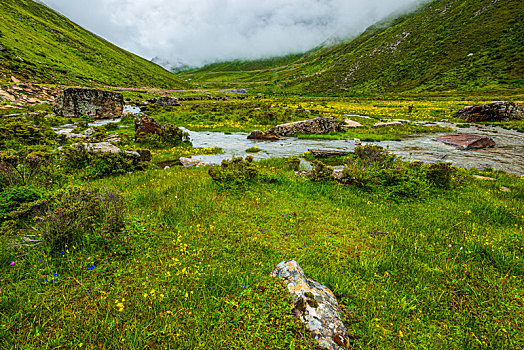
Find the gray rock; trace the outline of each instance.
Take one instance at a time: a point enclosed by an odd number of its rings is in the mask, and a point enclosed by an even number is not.
[[[340,350],[348,348],[349,344],[349,339],[347,330],[340,318],[341,310],[334,295],[331,290],[317,282],[307,278],[299,265],[296,261],[291,260],[282,262],[278,264],[271,274],[272,277],[277,277],[286,283],[288,290],[292,296],[295,307],[294,310],[296,314],[318,342],[319,346],[324,349],[335,350]]]
[[[362,127],[364,126],[360,123],[349,119],[345,119],[344,122],[345,123],[341,125],[341,128],[345,130],[355,128]]]
[[[259,130],[255,130],[249,135],[248,135],[247,139],[266,140],[272,141],[279,140],[280,140],[280,137],[267,133],[263,132]]]
[[[93,128],[87,128],[89,129],[85,130],[83,134],[89,137],[90,136],[91,136],[96,133],[96,130]]]
[[[372,126],[375,127],[401,127],[405,126],[401,123],[403,122],[396,121],[393,121],[389,122],[382,122],[376,123]]]
[[[122,152],[120,148],[108,142],[100,142],[98,143],[76,143],[71,145],[70,147],[81,147],[85,148],[88,152],[94,152],[113,153],[117,153]]]
[[[177,98],[165,96],[162,96],[156,100],[156,104],[162,106],[182,106],[182,105]]]
[[[332,132],[338,132],[342,130],[340,125],[336,118],[332,117],[320,117],[313,119],[289,123],[284,124],[276,126],[267,130],[266,133],[275,135],[284,136],[289,136],[299,134],[324,134]]]
[[[496,102],[485,104],[465,107],[456,114],[456,117],[463,119],[467,122],[499,121],[522,120],[524,116],[524,105],[509,101],[503,101],[501,102]]]
[[[184,167],[197,167],[206,166],[210,165],[210,163],[204,162],[194,159],[182,157],[179,160]]]
[[[94,89],[90,89],[67,87],[55,100],[53,110],[56,114],[65,117],[72,117],[89,116],[100,119],[108,119],[117,118],[122,115],[124,102],[122,94]]]

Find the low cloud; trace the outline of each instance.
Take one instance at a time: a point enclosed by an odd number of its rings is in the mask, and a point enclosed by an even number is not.
[[[200,0],[42,0],[49,6],[57,10],[79,24],[114,43],[146,58],[159,57],[175,64],[201,65],[219,60],[260,58],[306,51],[333,37],[342,38],[357,35],[370,25],[394,12],[403,11],[425,0]]]

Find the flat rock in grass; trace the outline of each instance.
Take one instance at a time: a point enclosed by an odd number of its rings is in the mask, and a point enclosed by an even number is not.
[[[97,143],[76,143],[71,145],[70,147],[78,148],[81,147],[85,148],[87,152],[94,152],[111,153],[115,154],[121,152],[120,148],[108,142],[101,142]]]
[[[496,179],[489,177],[482,176],[478,175],[473,175],[471,176],[479,180],[486,181],[495,181]]]
[[[511,189],[510,189],[506,187],[503,186],[499,189],[503,192],[511,192]]]
[[[454,134],[450,135],[445,135],[437,138],[437,141],[450,145],[454,146],[458,148],[466,150],[477,149],[481,149],[495,146],[495,142],[489,137],[471,134]]]
[[[280,278],[286,284],[293,300],[295,313],[318,342],[319,346],[324,349],[333,350],[340,350],[349,348],[349,341],[348,332],[340,317],[341,310],[334,295],[330,289],[323,285],[306,277],[302,269],[296,261],[291,260],[282,262],[276,266],[270,276]]]
[[[211,164],[207,162],[203,162],[199,160],[189,158],[181,157],[179,160],[181,164],[185,167],[198,167],[207,166]]]
[[[376,123],[372,126],[375,127],[402,127],[404,126],[402,122],[398,121],[391,121],[389,122],[382,122]]]
[[[355,128],[363,127],[363,125],[361,123],[354,121],[350,119],[345,119],[343,125],[342,123],[341,128],[345,130]]]

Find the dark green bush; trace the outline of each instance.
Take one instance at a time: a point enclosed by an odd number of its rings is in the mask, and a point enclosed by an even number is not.
[[[83,144],[79,144],[72,147],[67,147],[62,150],[62,162],[64,171],[69,174],[74,173],[79,173],[82,178],[97,178],[134,171],[142,169],[137,160],[132,158],[123,152],[116,153],[102,152],[90,152]]]
[[[81,246],[86,243],[97,244],[103,247],[109,245],[112,241],[120,239],[124,228],[124,204],[123,197],[112,191],[99,192],[99,190],[74,187],[68,187],[53,194],[47,199],[47,203],[43,210],[43,214],[35,219],[38,223],[36,227],[41,233],[42,240],[52,251],[57,252],[69,245]]]
[[[441,188],[447,188],[451,187],[452,183],[453,174],[456,172],[456,168],[452,166],[448,163],[441,162],[439,163],[434,163],[429,165],[427,172],[427,178],[430,183],[435,186]]]
[[[191,145],[190,141],[189,134],[181,129],[169,123],[164,125],[164,129],[158,133],[151,134],[143,135],[136,141],[153,148],[165,148],[179,146],[184,144]]]
[[[354,151],[355,154],[363,163],[368,164],[372,163],[378,165],[382,167],[386,167],[390,165],[397,157],[382,147],[368,144],[363,146],[357,146]]]
[[[300,159],[297,157],[288,157],[290,158],[285,158],[284,169],[287,170],[298,171],[301,163]]]
[[[39,181],[47,185],[54,178],[51,167],[52,155],[48,152],[38,150],[28,153],[30,150],[21,151],[17,152],[13,150],[9,150],[0,152],[0,189],[10,186],[25,186]]]
[[[253,156],[247,156],[244,161],[240,156],[231,160],[223,160],[220,167],[211,167],[208,172],[211,177],[216,183],[225,188],[240,187],[252,182],[258,177],[258,166],[253,161]]]
[[[333,179],[334,169],[331,167],[318,160],[315,160],[310,163],[313,167],[313,168],[309,176],[309,179],[313,181],[323,181]]]
[[[42,195],[40,191],[33,187],[29,186],[20,186],[18,187],[7,187],[4,191],[0,192],[0,224],[10,219],[10,214],[19,208],[26,203],[31,203],[40,199]]]

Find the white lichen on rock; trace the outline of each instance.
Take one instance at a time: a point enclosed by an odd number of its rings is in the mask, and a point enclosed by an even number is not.
[[[278,264],[271,274],[272,277],[277,277],[286,283],[288,289],[292,297],[295,306],[294,310],[296,314],[318,342],[319,346],[324,349],[335,350],[344,349],[348,347],[348,332],[340,317],[341,310],[338,304],[335,296],[330,289],[323,285],[306,277],[302,269],[296,261],[291,260],[282,262]]]

